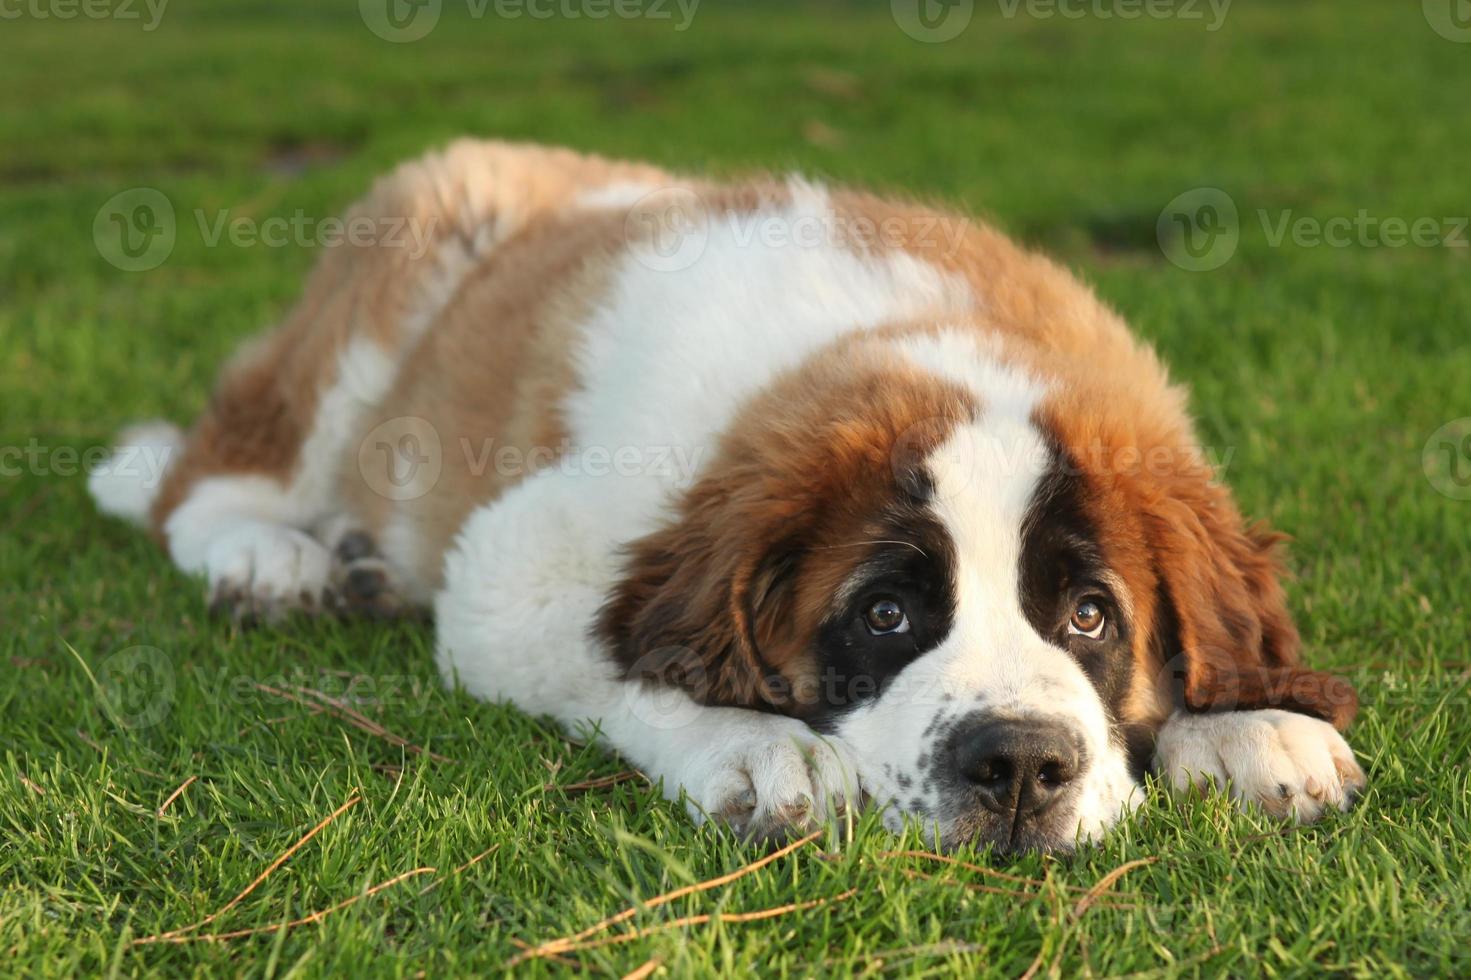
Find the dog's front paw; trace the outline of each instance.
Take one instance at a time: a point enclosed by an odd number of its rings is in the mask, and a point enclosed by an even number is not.
[[[684,784],[690,813],[699,823],[708,818],[720,820],[748,839],[774,841],[814,828],[829,816],[840,816],[862,804],[858,776],[849,752],[840,742],[820,736],[803,723],[771,715],[741,726],[726,743],[705,754]]]
[[[1176,713],[1162,728],[1156,741],[1155,768],[1178,791],[1204,786],[1210,780],[1243,803],[1255,803],[1271,815],[1307,823],[1317,820],[1330,805],[1347,811],[1366,784],[1366,777],[1345,740],[1330,724],[1308,716],[1280,710],[1257,710],[1208,714]]]
[[[211,610],[245,624],[277,621],[294,612],[317,613],[333,602],[329,586],[330,556],[324,547],[310,536],[293,528],[271,524],[248,522],[230,528],[209,544],[206,567]]]

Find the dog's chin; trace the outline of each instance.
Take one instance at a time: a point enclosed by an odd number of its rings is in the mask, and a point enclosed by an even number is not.
[[[989,849],[993,856],[1017,856],[1028,853],[1072,854],[1076,850],[1080,841],[1078,821],[1074,815],[1062,814],[1040,823],[1019,825],[1010,820],[983,810],[966,814],[952,821],[950,826],[942,829],[939,844],[941,850],[952,851],[962,848]]]
[[[973,848],[979,851],[989,850],[994,857],[1013,857],[1031,853],[1044,853],[1058,855],[1069,855],[1077,849],[1078,841],[1075,836],[1054,835],[1027,831],[1013,835],[1008,831],[944,834],[940,844],[941,850],[951,852],[964,848]]]

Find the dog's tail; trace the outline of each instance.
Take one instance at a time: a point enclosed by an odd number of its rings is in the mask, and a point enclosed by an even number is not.
[[[88,483],[90,493],[100,511],[140,526],[147,526],[150,511],[169,469],[183,453],[184,435],[178,426],[163,420],[134,424],[122,431],[108,458],[90,473]]]

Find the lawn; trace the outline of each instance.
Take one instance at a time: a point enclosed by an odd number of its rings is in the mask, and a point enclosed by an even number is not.
[[[674,3],[637,5],[669,18],[510,17],[521,5],[448,2],[426,37],[391,44],[369,30],[352,0],[177,0],[155,20],[141,2],[64,19],[65,0],[6,5],[0,28],[0,917],[0,969],[25,974],[433,975],[496,971],[521,952],[675,888],[738,870],[762,853],[690,822],[615,759],[564,737],[549,723],[439,687],[428,627],[315,621],[247,633],[208,618],[201,590],[139,534],[92,511],[81,475],[122,422],[194,416],[224,355],[290,304],[329,219],[392,163],[464,132],[543,140],[695,170],[791,169],[954,201],[1072,264],[1157,345],[1192,391],[1201,430],[1247,510],[1292,534],[1290,595],[1312,661],[1351,677],[1364,701],[1351,736],[1371,783],[1356,811],[1301,830],[1220,803],[1150,796],[1136,819],[1073,857],[954,855],[969,867],[898,853],[924,847],[863,822],[847,844],[828,833],[731,882],[653,905],[589,937],[603,944],[522,962],[525,972],[698,974],[1299,974],[1319,969],[1364,976],[1471,973],[1471,608],[1471,229],[1468,37],[1434,4],[1330,1],[1232,5],[1219,23],[1205,3],[1166,6],[1175,16],[1125,18],[1126,1],[1073,6],[983,1],[957,38],[926,44],[900,30],[888,4],[704,3],[687,22]],[[133,261],[110,244],[109,200],[136,187],[158,191],[174,211],[172,248]],[[221,216],[245,229],[275,217],[292,229],[274,244],[215,232]],[[235,904],[229,903],[323,821],[328,822]],[[587,0],[547,9],[608,10]]]

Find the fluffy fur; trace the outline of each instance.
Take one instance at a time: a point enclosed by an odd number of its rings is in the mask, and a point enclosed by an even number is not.
[[[1348,802],[1365,781],[1341,735],[1356,707],[1351,688],[1301,666],[1271,531],[1248,525],[1202,458],[1178,389],[1114,314],[1064,270],[963,217],[796,180],[715,185],[551,148],[465,141],[390,174],[351,213],[414,225],[423,255],[386,242],[329,249],[285,324],[246,347],[224,371],[212,403],[184,440],[162,428],[125,438],[172,456],[154,488],[109,471],[92,482],[101,509],[149,523],[180,567],[204,576],[217,609],[250,619],[332,608],[383,615],[433,608],[442,673],[475,694],[595,729],[692,809],[754,835],[776,835],[856,805],[880,806],[893,825],[918,817],[939,841],[1064,849],[1104,831],[1128,810],[1149,759],[1180,789],[1211,778],[1271,812],[1306,820]]]

